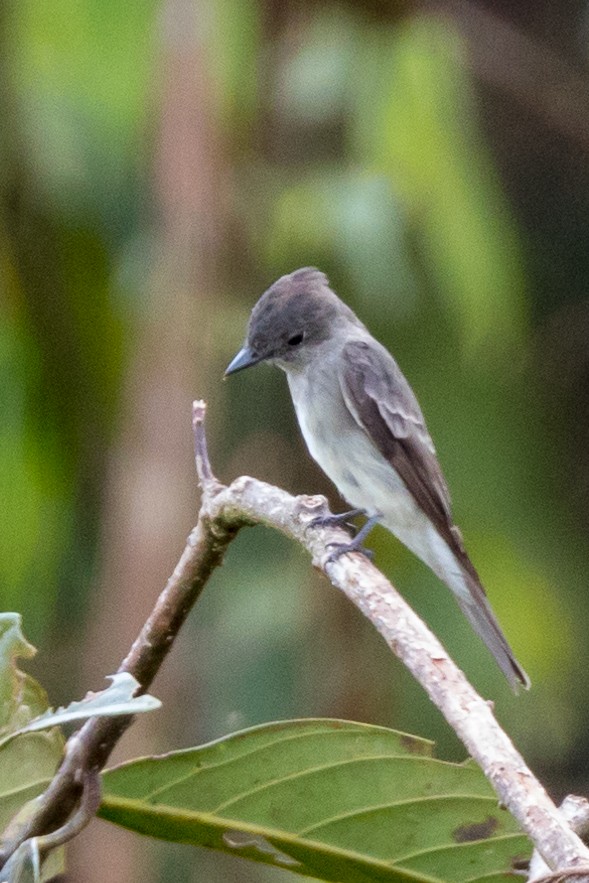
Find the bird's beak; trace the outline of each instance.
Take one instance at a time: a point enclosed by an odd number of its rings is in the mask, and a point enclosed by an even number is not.
[[[253,353],[251,349],[246,345],[240,350],[230,363],[226,369],[224,375],[226,377],[231,374],[249,367],[261,361],[261,358]]]

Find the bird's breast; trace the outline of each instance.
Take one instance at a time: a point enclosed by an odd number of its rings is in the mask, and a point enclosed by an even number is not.
[[[369,513],[395,513],[395,518],[403,522],[413,520],[415,513],[414,503],[400,477],[378,450],[366,432],[357,422],[347,406],[335,371],[320,370],[312,373],[288,374],[288,382],[301,431],[311,456],[334,483],[343,497],[355,507],[364,509]]]

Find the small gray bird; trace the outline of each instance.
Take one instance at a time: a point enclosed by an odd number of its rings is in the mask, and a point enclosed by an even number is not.
[[[381,523],[426,564],[450,587],[468,620],[490,650],[513,688],[531,686],[527,674],[519,665],[493,613],[477,573],[466,552],[459,529],[453,523],[448,489],[416,397],[393,357],[370,333],[349,307],[330,289],[327,277],[315,268],[302,268],[277,280],[261,297],[251,313],[245,345],[227,367],[226,376],[265,360],[285,370],[298,421],[309,452],[349,503],[368,516],[367,523],[351,542],[337,547],[335,555],[363,548],[360,544],[375,523]]]

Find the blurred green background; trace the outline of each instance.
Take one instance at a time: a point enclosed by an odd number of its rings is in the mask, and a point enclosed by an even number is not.
[[[343,503],[308,457],[296,429],[283,375],[264,366],[221,383],[222,371],[242,342],[249,309],[274,278],[305,264],[326,270],[335,288],[396,356],[421,401],[453,494],[456,518],[509,639],[533,681],[532,693],[515,698],[442,585],[383,531],[372,536],[377,562],[438,633],[478,688],[495,701],[498,716],[555,798],[588,790],[589,462],[589,99],[587,2],[547,0],[398,3],[270,0],[5,0],[0,5],[0,440],[0,588],[2,609],[22,611],[26,635],[40,650],[32,669],[56,704],[102,686],[129,646],[179,555],[198,509],[190,424],[192,398],[207,398],[212,465],[224,481],[246,472],[296,492],[327,493],[336,512]],[[117,759],[201,743],[257,722],[303,716],[338,716],[388,725],[437,739],[440,755],[459,759],[464,753],[444,722],[359,614],[314,572],[302,551],[281,537],[259,528],[242,532],[193,614],[154,688],[165,710],[136,723],[117,751]],[[191,849],[147,842],[96,821],[71,848],[69,881],[285,881],[292,875]]]

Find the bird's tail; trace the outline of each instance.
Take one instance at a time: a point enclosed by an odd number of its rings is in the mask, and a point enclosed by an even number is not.
[[[434,555],[424,558],[438,575],[451,589],[461,609],[475,631],[483,641],[493,656],[515,692],[521,687],[529,689],[531,683],[527,674],[518,662],[493,612],[477,572],[465,549],[460,532],[456,526],[451,526],[447,539],[436,538]]]
[[[515,692],[522,686],[526,689],[530,688],[531,683],[527,674],[518,662],[493,612],[479,578],[469,559],[467,566],[461,566],[468,592],[453,590],[460,607],[476,632],[483,641],[496,660]]]
[[[522,686],[527,689],[531,686],[529,677],[518,662],[492,610],[479,577],[465,549],[460,532],[456,526],[449,524],[444,537],[432,523],[424,520],[423,528],[420,532],[415,529],[401,532],[396,524],[394,531],[402,542],[415,552],[438,576],[452,591],[461,609],[473,628],[492,654],[515,692]]]

